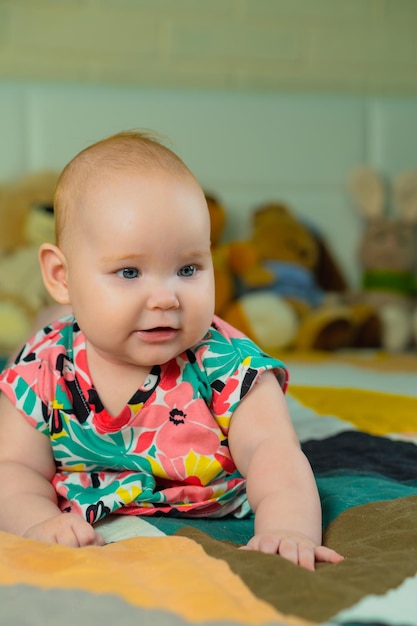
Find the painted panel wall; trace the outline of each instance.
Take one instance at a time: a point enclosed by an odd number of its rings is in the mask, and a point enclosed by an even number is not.
[[[417,3],[413,0],[71,0],[70,0],[0,0],[0,77],[10,79],[73,81],[91,83],[162,87],[290,90],[375,93],[417,93],[416,52],[415,26],[417,17]]]
[[[0,151],[0,182],[18,174],[50,167],[60,169],[80,150],[94,141],[119,130],[139,127],[153,129],[167,136],[171,146],[186,162],[206,189],[217,194],[226,206],[228,214],[227,238],[240,238],[249,234],[251,214],[259,203],[269,200],[281,200],[288,203],[298,214],[315,224],[327,238],[352,284],[357,283],[356,247],[362,226],[360,218],[355,214],[346,189],[347,176],[354,166],[364,163],[372,164],[391,178],[405,169],[417,168],[417,129],[414,121],[417,111],[417,98],[409,97],[285,93],[121,87],[61,83],[1,82],[0,87],[0,125],[2,141]]]

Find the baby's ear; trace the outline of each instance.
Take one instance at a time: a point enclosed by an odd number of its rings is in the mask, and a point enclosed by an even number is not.
[[[61,304],[70,304],[67,280],[67,265],[65,257],[59,247],[49,243],[45,243],[40,246],[39,253],[39,260],[43,279],[45,286],[49,293],[55,301]]]

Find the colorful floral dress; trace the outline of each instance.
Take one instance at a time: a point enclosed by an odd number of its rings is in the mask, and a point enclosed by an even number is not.
[[[287,386],[287,371],[281,362],[266,355],[252,342],[216,316],[207,334],[198,344],[167,363],[153,367],[145,381],[117,417],[110,415],[102,404],[90,376],[87,363],[85,338],[73,317],[66,317],[40,331],[25,346],[12,365],[0,375],[0,388],[30,423],[50,439],[57,470],[53,482],[62,510],[77,512],[92,524],[112,512],[146,515],[154,514],[219,517],[231,513],[239,517],[249,512],[245,491],[245,481],[236,469],[230,454],[227,437],[231,416],[241,400],[252,387],[262,372],[273,368],[283,389]]]

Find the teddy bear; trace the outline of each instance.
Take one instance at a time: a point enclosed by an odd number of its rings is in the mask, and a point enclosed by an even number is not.
[[[238,244],[223,241],[223,237],[227,218],[226,210],[219,197],[211,192],[205,191],[205,195],[209,211],[211,228],[211,251],[213,263],[215,286],[215,313],[224,319],[228,317],[229,321],[247,335],[252,336],[253,332],[252,328],[257,328],[257,337],[260,344],[263,340],[276,348],[286,348],[293,340],[297,331],[298,323],[292,308],[281,298],[267,292],[247,294],[240,299],[239,303],[242,309],[243,301],[246,312],[250,311],[251,324],[249,325],[245,316],[238,314],[239,307],[235,305],[237,295],[236,284],[236,275],[233,271],[233,260],[237,263],[236,254]],[[280,324],[269,324],[272,310],[274,319],[280,319]],[[241,263],[246,262],[242,256]]]
[[[38,326],[37,315],[41,319],[44,311],[54,305],[44,286],[38,261],[38,250],[41,243],[54,241],[53,196],[58,174],[52,171],[43,171],[29,174],[5,185],[0,190],[0,354],[9,355],[29,337],[34,326]]]
[[[209,212],[210,220],[211,255],[212,255],[215,283],[215,313],[221,316],[221,313],[234,296],[234,287],[233,278],[229,267],[227,246],[222,240],[226,222],[226,211],[224,206],[216,195],[211,192],[205,191],[205,196]]]
[[[284,203],[268,202],[259,207],[253,214],[253,225],[251,237],[245,241],[229,242],[228,247],[228,265],[235,279],[235,297],[221,312],[224,319],[244,332],[270,354],[286,348],[301,350],[333,350],[361,344],[372,345],[379,337],[380,328],[379,321],[373,308],[365,304],[352,305],[345,302],[342,296],[348,287],[344,277],[323,239],[315,229],[300,220]]]
[[[416,277],[417,255],[417,172],[413,171],[404,172],[393,181],[391,198],[388,193],[388,187],[381,176],[370,167],[360,166],[352,171],[348,181],[349,189],[357,211],[364,221],[364,229],[358,248],[358,260],[362,275],[361,288],[353,295],[358,300],[366,301],[376,308],[382,324],[381,347],[390,352],[397,352],[411,347],[417,338],[417,284]]]

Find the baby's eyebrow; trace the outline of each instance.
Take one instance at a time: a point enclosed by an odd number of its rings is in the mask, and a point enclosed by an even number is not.
[[[110,255],[102,257],[102,262],[109,263],[113,263],[115,262],[120,263],[137,261],[141,258],[139,257],[141,256],[136,253],[131,254],[115,255]]]
[[[210,251],[202,250],[192,250],[190,251],[186,251],[181,255],[186,259],[195,259],[204,258],[210,255]]]
[[[138,264],[146,259],[146,255],[136,252],[132,253],[107,255],[101,257],[101,262],[108,264],[124,264],[133,263]],[[186,263],[203,260],[209,258],[211,255],[210,249],[206,250],[200,249],[192,249],[188,250],[182,251],[177,259],[178,262]]]

